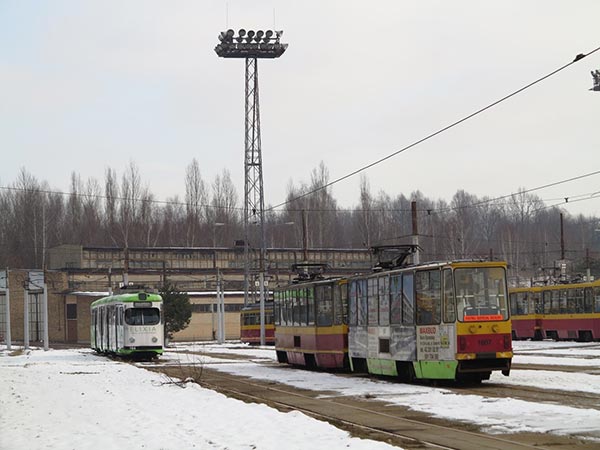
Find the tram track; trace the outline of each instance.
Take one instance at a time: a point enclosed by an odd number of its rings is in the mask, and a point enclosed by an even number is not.
[[[567,392],[553,389],[542,389],[528,386],[508,385],[490,382],[487,382],[479,386],[474,387],[462,386],[454,387],[444,386],[444,388],[449,390],[456,394],[463,395],[469,394],[497,398],[513,398],[532,402],[558,404],[571,407],[600,410],[600,395],[586,392],[571,391]]]
[[[387,404],[383,398],[334,397],[333,393],[305,390],[268,380],[248,379],[239,375],[226,374],[204,366],[199,384],[205,387],[241,400],[266,404],[282,411],[296,410],[320,420],[326,421],[359,437],[380,440],[408,449],[432,448],[474,450],[499,449],[511,450],[539,448],[566,449],[575,448],[580,449],[593,448],[585,441],[555,435],[527,433],[499,435],[491,435],[480,432],[477,426],[434,418],[426,414],[413,411],[401,406]],[[182,367],[160,366],[151,369],[176,377],[180,376]],[[480,395],[488,393],[476,392]]]

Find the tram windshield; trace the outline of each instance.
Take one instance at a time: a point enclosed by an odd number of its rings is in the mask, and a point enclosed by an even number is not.
[[[160,312],[158,308],[129,308],[125,310],[125,320],[126,324],[131,325],[157,325],[160,321]]]
[[[459,268],[454,271],[458,319],[463,322],[474,321],[486,321],[507,320],[509,316],[508,309],[504,267],[492,267],[490,268]]]

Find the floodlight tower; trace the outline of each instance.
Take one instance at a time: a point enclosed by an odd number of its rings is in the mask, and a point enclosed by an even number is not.
[[[248,304],[248,297],[251,261],[249,252],[250,224],[259,225],[260,241],[259,268],[258,266],[259,284],[260,314],[260,344],[265,346],[265,315],[264,311],[265,301],[264,285],[265,281],[265,255],[264,202],[260,126],[258,77],[258,70],[257,59],[262,58],[278,58],[284,53],[288,45],[280,42],[282,31],[257,31],[240,29],[236,37],[234,30],[230,29],[219,34],[220,43],[215,47],[215,51],[219,57],[228,58],[245,58],[245,153],[244,166],[245,172],[244,207],[244,256],[245,260],[244,285],[244,303]]]

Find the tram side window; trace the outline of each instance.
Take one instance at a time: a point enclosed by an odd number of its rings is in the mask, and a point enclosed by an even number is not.
[[[310,325],[315,325],[315,299],[316,293],[314,287],[306,289],[307,297],[307,317],[308,315],[307,324]]]
[[[389,288],[390,292],[391,301],[390,308],[390,320],[391,324],[402,324],[402,275],[398,274],[400,275],[395,275],[390,278]]]
[[[570,308],[573,308],[568,312],[577,313],[581,313],[585,312],[584,297],[584,288],[577,288],[575,289],[569,289],[569,295],[568,302],[571,302]]]
[[[402,280],[402,324],[414,324],[414,277],[413,273],[404,273]]]
[[[343,291],[346,291],[346,286],[344,285],[342,286],[336,283],[332,286],[333,300],[333,325],[340,325],[343,323],[345,323],[343,317],[343,311],[346,306],[343,305],[342,294]]]
[[[594,300],[594,311],[595,313],[599,313],[600,311],[600,287],[595,287],[593,292]]]
[[[307,325],[307,289],[298,289],[299,309],[299,325]]]
[[[349,314],[348,321],[349,325],[356,325],[358,318],[358,280],[354,280],[349,283],[348,292]]]
[[[453,278],[451,269],[445,269],[443,272],[443,306],[444,322],[448,323],[452,323],[456,321],[456,307],[453,283]]]
[[[441,301],[441,276],[439,270],[430,270],[417,272],[415,278],[416,305],[417,309],[417,324],[427,325],[440,323]]]
[[[510,305],[513,316],[518,314],[517,309],[517,303],[516,299],[517,295],[516,293],[511,293],[509,296]]]
[[[293,320],[292,316],[293,312],[292,291],[287,289],[284,293],[284,319],[285,325],[290,326],[293,324]]]
[[[387,275],[379,278],[378,286],[379,310],[379,325],[384,326],[388,326],[390,322],[390,310],[389,287],[389,278]]]
[[[544,291],[543,294],[543,313],[546,314],[550,314],[553,312],[552,309],[552,291]]]
[[[567,313],[568,309],[567,304],[567,297],[568,299],[567,290],[562,288],[559,292],[559,309],[560,313]]]
[[[293,325],[297,326],[298,325],[300,324],[300,290],[296,289],[292,291],[292,310],[293,314],[292,315]]]
[[[315,293],[317,300],[317,326],[331,326],[333,323],[333,302],[332,287],[329,285],[325,285],[321,286],[315,286]]]
[[[274,322],[277,326],[281,324],[280,314],[281,310],[280,297],[281,292],[274,292],[274,299],[273,308],[274,318]]]
[[[367,280],[367,286],[368,308],[368,324],[371,326],[376,326],[378,323],[378,278],[374,277]]]
[[[279,325],[284,325],[285,323],[285,291],[281,291],[280,290],[279,295],[278,303],[276,311],[278,311],[278,313],[276,317],[276,321],[277,319]]]
[[[543,312],[543,308],[542,293],[540,292],[532,292],[530,295],[531,299],[531,303],[535,314],[542,314]]]
[[[513,315],[525,315],[529,313],[528,308],[528,292],[520,292],[518,293],[514,293],[510,295],[511,305],[511,310]]]
[[[583,312],[586,313],[592,313],[593,311],[593,292],[591,288],[586,288],[584,291],[584,301]]]
[[[366,326],[368,322],[367,321],[367,304],[368,300],[367,293],[367,280],[359,280],[357,285],[358,291],[358,311],[357,324],[360,326]]]
[[[348,294],[347,285],[339,285],[337,289],[339,292],[341,301],[342,317],[342,323],[347,325],[348,321]]]

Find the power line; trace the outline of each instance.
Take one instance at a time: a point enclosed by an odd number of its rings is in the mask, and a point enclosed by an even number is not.
[[[462,123],[501,103],[510,98],[518,94],[563,70],[584,58],[600,50],[600,47],[598,47],[586,54],[578,54],[574,60],[564,65],[544,76],[511,93],[464,117],[392,153],[386,156],[366,165],[332,181],[299,196],[276,205],[269,209],[275,209],[320,191],[351,177],[368,169],[412,148]]]

